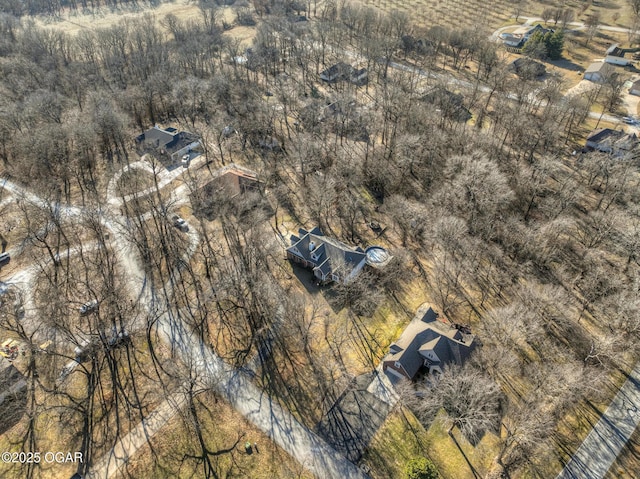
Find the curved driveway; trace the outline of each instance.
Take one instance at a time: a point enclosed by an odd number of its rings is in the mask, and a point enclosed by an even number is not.
[[[148,282],[133,247],[127,241],[124,227],[115,220],[121,201],[113,195],[115,181],[111,181],[107,203],[114,212],[102,211],[102,223],[112,232],[118,258],[126,267],[131,292],[136,294],[141,304],[156,315],[159,336],[173,346],[187,364],[191,364],[203,385],[214,389],[231,403],[235,409],[268,435],[272,440],[291,455],[306,469],[320,479],[368,479],[367,475],[294,417],[255,386],[247,374],[228,365],[220,358],[185,325],[180,317],[163,306],[169,298],[158,295]],[[119,439],[114,447],[105,455],[97,460],[86,476],[95,479],[108,479],[127,463],[130,457],[173,416],[184,402],[184,396],[178,395],[169,399],[127,435]],[[47,203],[32,192],[6,180],[1,186],[27,199],[37,205],[47,207]],[[82,208],[59,206],[64,216],[78,216],[82,214]],[[187,170],[179,170],[164,175],[162,186],[167,184]],[[191,246],[189,253],[193,253],[199,237],[194,231],[190,234]],[[22,280],[33,277],[33,270],[16,274]],[[181,193],[185,194],[185,189],[178,189]],[[140,164],[130,167],[145,167]]]

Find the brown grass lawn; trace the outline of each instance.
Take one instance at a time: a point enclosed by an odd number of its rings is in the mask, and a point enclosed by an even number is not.
[[[442,479],[475,479],[469,463],[483,478],[492,469],[498,446],[498,437],[488,433],[476,447],[472,446],[454,430],[454,435],[463,452],[461,452],[447,432],[447,429],[438,418],[427,431],[408,410],[402,408],[392,413],[375,436],[364,455],[363,461],[371,470],[370,476],[375,479],[399,478],[403,476],[403,470],[407,462],[414,457],[425,456],[432,460],[438,468]]]
[[[80,451],[82,423],[79,414],[68,414],[69,401],[65,396],[52,394],[38,388],[36,392],[36,400],[40,405],[39,412],[35,417],[36,447],[33,451]],[[144,402],[143,411],[147,416],[163,400],[158,381],[143,374],[139,370],[151,371],[153,369],[145,340],[139,341],[134,338],[134,346],[138,369],[135,373],[138,391]],[[25,413],[14,426],[0,435],[0,451],[31,451],[30,445],[22,445],[25,440],[29,418]],[[68,361],[54,356],[43,355],[36,357],[41,380],[48,389],[53,389],[53,383],[58,377],[61,367]],[[35,477],[46,479],[55,479],[69,477],[74,473],[77,465],[40,462]],[[58,386],[75,399],[79,403],[86,394],[86,379],[79,371],[75,371],[62,383],[58,382]],[[100,438],[100,432],[106,418],[98,403],[93,410],[96,423],[94,461],[105,453],[111,438],[103,444]],[[25,477],[25,469],[20,465],[0,463],[0,477],[4,479],[21,479]],[[120,434],[124,435],[139,422],[139,416],[135,413],[129,418],[122,407],[119,418]],[[103,375],[103,400],[113,406],[113,391],[106,371]],[[115,409],[109,412],[110,435],[115,431]],[[168,357],[168,349],[163,346],[156,349],[156,353],[161,357]],[[25,371],[19,364],[17,369]],[[124,368],[120,368],[125,377]],[[47,373],[50,368],[52,372]]]
[[[116,189],[116,194],[119,196],[127,196],[134,193],[146,190],[154,185],[153,173],[145,169],[137,168],[133,168],[124,172],[117,182]]]
[[[133,20],[141,18],[145,15],[152,14],[159,21],[167,15],[172,14],[182,20],[194,19],[201,15],[197,4],[188,0],[176,0],[172,2],[162,3],[154,8],[137,9],[133,7],[114,10],[105,7],[97,9],[92,13],[71,12],[62,15],[62,18],[54,18],[42,16],[36,17],[36,25],[52,28],[74,35],[83,30],[93,31],[97,28],[106,28],[117,25],[127,19]]]
[[[267,436],[246,420],[224,401],[218,399],[211,393],[204,393],[197,397],[199,415],[207,447],[213,454],[211,458],[219,477],[230,477],[260,479],[296,478],[305,479],[313,478],[292,457],[271,442]],[[150,440],[155,455],[151,455],[151,450],[148,445],[133,456],[126,467],[116,477],[120,479],[140,478],[171,479],[203,477],[202,468],[192,456],[197,454],[198,448],[192,426],[187,426],[184,421],[182,415],[178,414]],[[258,444],[258,453],[247,454],[243,446],[246,441]]]
[[[162,20],[169,14],[176,16],[180,21],[201,20],[201,13],[197,3],[190,0],[175,0],[170,2],[165,2],[153,8],[136,9],[132,7],[113,10],[105,7],[96,9],[93,13],[72,12],[64,14],[59,18],[41,16],[35,17],[36,25],[65,32],[71,35],[75,35],[82,30],[93,31],[98,28],[108,28],[120,24],[124,21],[141,19],[144,15],[153,15],[159,26],[163,27]],[[225,35],[239,40],[243,46],[249,46],[256,32],[255,27],[248,27],[236,26],[225,32]],[[230,25],[234,24],[236,20],[235,9],[231,7],[219,8],[218,14],[219,21],[223,21]]]

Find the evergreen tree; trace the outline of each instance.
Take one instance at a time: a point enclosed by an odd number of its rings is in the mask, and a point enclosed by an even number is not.
[[[523,53],[530,57],[538,59],[546,59],[557,60],[561,58],[564,44],[564,33],[560,30],[553,32],[550,31],[543,34],[542,32],[535,32],[523,46]]]
[[[406,464],[404,473],[406,479],[438,479],[439,475],[436,466],[429,460],[423,457],[419,457],[411,460]]]

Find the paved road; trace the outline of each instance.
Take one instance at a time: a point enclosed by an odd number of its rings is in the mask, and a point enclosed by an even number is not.
[[[640,362],[631,373],[629,377],[603,415],[556,479],[602,479],[610,468],[626,444],[640,422]]]
[[[352,463],[338,453],[322,439],[299,422],[287,411],[282,408],[254,385],[246,373],[237,370],[224,363],[209,347],[204,344],[176,318],[168,314],[162,314],[159,321],[159,330],[167,341],[174,345],[187,363],[191,364],[200,377],[208,381],[210,387],[214,388],[231,403],[234,408],[263,431],[282,448],[319,479],[366,479],[366,475]]]

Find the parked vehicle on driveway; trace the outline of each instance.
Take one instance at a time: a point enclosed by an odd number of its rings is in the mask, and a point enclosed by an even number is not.
[[[10,261],[10,257],[9,253],[1,253],[0,256],[0,267],[5,265],[9,263]]]
[[[189,227],[185,220],[181,218],[181,217],[177,215],[173,215],[171,218],[173,226],[174,226],[184,232],[187,232],[189,229]]]
[[[86,315],[98,309],[98,301],[96,300],[91,300],[91,301],[84,303],[79,309],[80,315]]]

